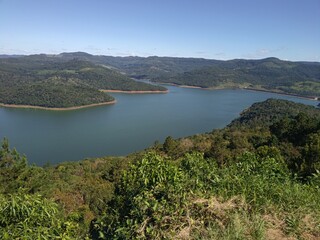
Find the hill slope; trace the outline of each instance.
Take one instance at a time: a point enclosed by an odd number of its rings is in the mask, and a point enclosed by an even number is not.
[[[93,104],[114,101],[113,97],[100,91],[101,89],[131,91],[165,91],[165,88],[135,81],[116,71],[90,62],[76,59],[63,59],[52,56],[42,55],[32,55],[32,56],[13,58],[0,58],[0,102],[5,104],[28,105],[52,108],[63,108]]]
[[[158,56],[142,57],[133,56],[125,57],[102,56],[92,55],[87,53],[81,52],[76,52],[72,53],[62,53],[55,56],[64,59],[68,59],[70,60],[75,58],[92,62],[98,64],[102,64],[125,73],[129,76],[134,78],[141,79],[167,78],[174,75],[195,69],[198,69],[206,66],[210,66],[215,63],[220,61],[198,58],[188,58],[166,57],[156,57]]]
[[[244,127],[244,126],[249,127],[253,127],[257,126],[264,127],[268,127],[273,124],[286,117],[288,118],[292,118],[296,116],[300,113],[303,113],[311,117],[320,119],[320,109],[310,106],[304,104],[291,102],[292,101],[273,99],[269,99],[263,102],[254,103],[251,107],[243,111],[240,115],[240,117],[232,121],[227,127],[235,127],[239,126]]]
[[[197,86],[205,88],[244,88],[262,90],[273,91],[281,93],[286,93],[295,94],[303,96],[318,97],[320,96],[320,63],[304,62],[294,62],[284,61],[274,58],[266,58],[268,59],[256,60],[238,60],[222,61],[215,63],[209,67],[205,67],[181,73],[167,79],[155,79],[158,81],[183,85]]]
[[[206,88],[246,88],[258,90],[274,91],[274,92],[294,94],[301,96],[316,97],[320,97],[320,63],[316,62],[297,62],[283,61],[276,58],[269,58],[258,60],[245,60],[239,59],[224,61],[208,59],[196,58],[156,57],[158,56],[144,57],[118,57],[98,55],[93,55],[82,52],[74,52],[70,53],[63,53],[56,55],[40,55],[28,56],[38,61],[60,61],[64,62],[76,59],[78,60],[85,61],[124,73],[128,76],[140,79],[149,79],[156,82],[172,83],[172,84],[196,86]],[[21,57],[15,56],[16,59]]]
[[[158,57],[154,56],[145,58],[141,57],[122,57],[96,56],[85,53],[77,52],[79,53],[63,53],[57,56],[68,59],[75,58],[84,59],[96,63],[103,64],[123,72],[130,76],[137,78],[145,78],[157,82],[171,83],[181,85],[185,85],[196,86],[206,88],[246,88],[258,90],[264,90],[310,97],[320,97],[320,63],[316,62],[295,62],[285,61],[275,58],[269,58],[258,60],[246,60],[238,59],[226,61],[213,60],[209,59],[193,58]]]

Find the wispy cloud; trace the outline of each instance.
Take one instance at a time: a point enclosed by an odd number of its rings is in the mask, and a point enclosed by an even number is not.
[[[264,48],[258,49],[254,52],[249,53],[242,55],[242,57],[249,58],[261,58],[274,56],[275,54],[285,50],[288,48],[283,46],[281,47],[280,47],[273,49]]]
[[[204,51],[198,51],[193,54],[197,57],[208,58],[216,58],[220,59],[225,57],[227,55],[223,52],[211,53],[212,52]]]

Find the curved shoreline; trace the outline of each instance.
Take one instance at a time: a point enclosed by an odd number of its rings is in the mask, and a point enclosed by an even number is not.
[[[115,104],[118,101],[114,100],[113,101],[91,104],[79,106],[69,107],[65,108],[47,107],[28,105],[8,104],[0,103],[0,107],[15,108],[35,109],[47,110],[58,111],[64,111],[75,110],[92,107],[98,106]],[[164,94],[169,92],[169,90],[163,91],[133,91],[113,90],[106,90],[102,89],[99,91],[108,93],[118,93],[137,94],[154,94],[152,93],[159,94]]]
[[[152,93],[159,94],[165,94],[169,92],[169,90],[161,91],[160,90],[154,91],[142,91],[136,90],[138,91],[133,91],[127,90],[129,91],[119,90],[110,90],[100,89],[101,92],[112,93],[119,93],[136,94],[154,94]]]
[[[65,111],[81,109],[86,108],[98,106],[115,104],[116,103],[116,100],[100,103],[90,104],[86,105],[78,106],[63,108],[55,108],[36,106],[30,105],[26,105],[8,104],[0,103],[0,107],[14,108],[18,108],[35,109],[47,110],[60,111]]]
[[[320,97],[306,96],[299,95],[297,94],[281,92],[274,90],[275,91],[264,89],[260,89],[252,88],[246,87],[248,88],[234,87],[229,87],[231,88],[225,87],[211,87],[207,88],[196,86],[180,85],[172,83],[165,83],[157,82],[164,85],[175,86],[175,87],[188,88],[205,90],[221,90],[234,89],[245,90],[262,92],[273,93],[281,95],[291,96],[309,100],[320,101]]]
[[[240,88],[238,89],[253,91],[266,92],[278,94],[282,95],[291,96],[299,98],[311,100],[315,101],[319,101],[320,99],[317,97],[307,96],[303,96],[296,94],[292,94],[283,92],[279,92],[270,90],[259,89],[249,88]]]

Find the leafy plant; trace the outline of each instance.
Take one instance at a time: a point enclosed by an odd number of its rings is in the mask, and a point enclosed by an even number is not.
[[[0,196],[0,238],[5,239],[73,239],[76,234],[77,229],[77,225],[71,222],[64,220],[61,213],[60,213],[56,204],[38,195],[30,195],[21,193],[7,196]]]

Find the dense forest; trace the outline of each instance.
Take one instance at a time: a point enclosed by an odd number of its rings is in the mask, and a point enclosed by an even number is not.
[[[146,91],[165,91],[165,88],[135,81],[117,71],[87,61],[75,59],[70,60],[44,55],[32,55],[32,56],[9,58],[0,58],[0,103],[9,104],[38,106],[52,108],[63,108],[108,102],[113,101],[113,97],[100,91],[101,90]]]
[[[155,56],[145,57],[130,56],[126,57],[102,56],[92,55],[87,53],[81,52],[72,52],[70,53],[62,53],[56,56],[61,58],[70,60],[75,58],[77,59],[89,61],[96,64],[101,64],[120,71],[125,73],[129,76],[138,79],[144,79],[167,78],[173,76],[177,74],[196,69],[207,66],[210,66],[215,63],[221,61],[198,58],[188,58],[166,57],[159,57]]]
[[[154,80],[168,83],[172,83],[180,85],[184,85],[197,86],[205,88],[241,88],[272,91],[276,92],[293,94],[303,96],[316,97],[320,96],[320,63],[302,62],[296,62],[282,61],[276,58],[266,58],[268,59],[256,60],[232,60],[213,64],[212,66],[200,68],[182,73],[176,75],[165,79],[161,78],[157,78]]]
[[[103,64],[123,72],[132,77],[149,79],[155,82],[169,83],[180,85],[187,85],[208,88],[245,88],[279,92],[311,97],[320,97],[320,62],[295,62],[285,61],[275,58],[269,58],[258,60],[247,60],[239,59],[224,61],[196,58],[186,58],[160,57],[154,56],[145,58],[139,57],[122,57],[96,56],[85,53],[79,52],[77,53],[65,53],[59,54],[64,58],[70,59],[75,57],[96,63]]]
[[[283,100],[270,100],[255,104],[245,111],[225,128],[206,133],[179,139],[174,139],[170,136],[162,143],[157,142],[146,150],[123,157],[107,157],[59,164],[55,166],[40,167],[27,164],[26,158],[10,147],[7,138],[3,141],[0,153],[0,239],[180,239],[320,239],[320,109]]]
[[[149,79],[156,82],[195,86],[206,88],[247,88],[293,94],[312,97],[320,97],[320,62],[297,62],[285,61],[275,58],[269,58],[258,60],[251,60],[237,59],[225,61],[197,58],[186,58],[164,57],[151,56],[146,58],[140,57],[124,57],[96,56],[81,52],[63,53],[56,56],[66,59],[71,59],[76,58],[107,66],[125,73],[129,76],[136,78]]]
[[[100,89],[154,91],[164,91],[165,88],[134,81],[129,78],[142,79],[148,79],[154,82],[195,86],[205,88],[241,88],[291,94],[301,96],[316,98],[320,98],[320,62],[297,62],[285,61],[275,58],[269,58],[258,60],[249,60],[237,59],[225,61],[197,58],[153,57],[118,57],[88,54],[83,52],[74,52],[72,53],[63,53],[56,55],[48,55],[44,54],[25,56],[0,56],[0,102],[14,103],[29,102],[34,105],[41,101],[47,106],[61,106],[61,103],[56,103],[51,98],[59,99],[54,94],[63,95],[65,106],[87,104],[87,102],[98,102],[112,100],[96,90]],[[50,100],[43,100],[49,98],[43,93],[37,100],[35,96],[23,96],[24,87],[28,87],[28,92],[37,92],[36,88],[40,84],[44,84],[44,92],[50,96]],[[58,89],[49,89],[52,84],[61,86],[69,93],[65,93]],[[74,98],[83,103],[73,103]],[[79,91],[78,86],[86,89]],[[76,96],[80,91],[83,96]]]

